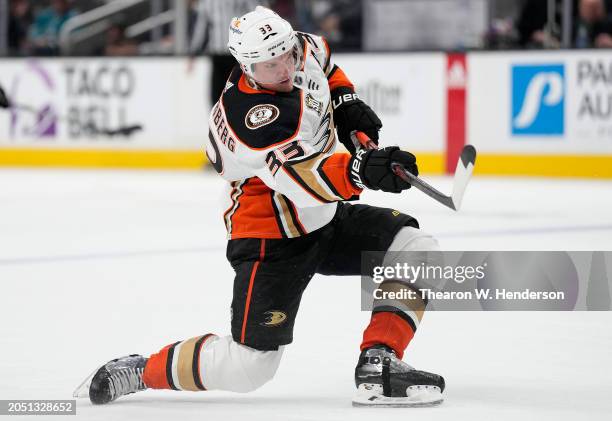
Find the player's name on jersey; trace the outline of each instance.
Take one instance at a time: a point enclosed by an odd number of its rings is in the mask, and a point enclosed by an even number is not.
[[[374,299],[379,300],[412,300],[416,299],[429,300],[471,300],[475,299],[482,300],[492,299],[499,300],[565,300],[565,293],[562,291],[535,291],[528,289],[517,291],[512,291],[505,289],[475,289],[472,291],[439,291],[423,288],[417,291],[409,288],[403,288],[399,290],[391,291],[387,291],[377,287],[373,292]]]

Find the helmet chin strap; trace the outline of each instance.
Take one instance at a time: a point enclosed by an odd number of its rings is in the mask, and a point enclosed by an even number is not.
[[[262,88],[253,77],[245,73],[246,77],[246,80],[250,87],[254,89],[262,89]]]
[[[254,77],[248,72],[247,71],[245,66],[241,65],[243,72],[243,73],[246,77],[246,81],[249,86],[254,89],[264,89]]]

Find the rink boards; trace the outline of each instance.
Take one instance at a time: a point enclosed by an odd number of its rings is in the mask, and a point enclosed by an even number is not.
[[[590,50],[577,52],[514,52],[454,54],[434,53],[398,54],[338,54],[333,57],[354,82],[358,93],[379,113],[384,125],[381,135],[383,144],[395,144],[417,153],[423,173],[453,172],[458,152],[465,143],[475,144],[479,152],[476,174],[588,177],[612,177],[612,55]],[[206,163],[202,145],[207,133],[209,62],[205,57],[190,64],[187,58],[132,58],[126,59],[72,58],[68,59],[23,59],[3,60],[0,70],[0,82],[14,102],[33,106],[35,113],[3,112],[0,116],[0,166],[54,166],[200,169]],[[112,130],[124,125],[140,125],[142,130],[128,137],[91,134],[91,121],[99,128]]]

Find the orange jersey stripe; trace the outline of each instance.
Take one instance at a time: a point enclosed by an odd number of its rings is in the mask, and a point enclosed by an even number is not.
[[[231,224],[230,238],[234,239],[241,238],[282,238],[283,236],[277,222],[270,193],[272,190],[257,177],[251,177],[242,187],[242,194],[236,198],[237,204],[235,211],[230,218]]]
[[[232,183],[231,198],[233,203],[224,214],[224,220],[230,239],[247,238],[265,238],[274,239],[295,237],[307,233],[300,219],[295,205],[285,196],[273,190],[257,177],[252,177],[240,183],[236,182]],[[290,167],[283,166],[284,171],[311,196],[322,203],[329,203],[359,195],[362,190],[353,186],[348,177],[348,166],[351,158],[349,154],[337,153],[319,161],[316,156],[302,161],[296,161],[294,165]]]
[[[362,191],[362,189],[357,188],[349,181],[348,172],[348,167],[351,156],[350,154],[340,153],[335,153],[325,160],[320,170],[324,179],[326,178],[329,183],[342,198],[347,199],[355,195],[359,195]]]
[[[334,72],[328,80],[329,89],[332,91],[340,87],[348,87],[354,90],[354,86],[340,67],[336,67]]]

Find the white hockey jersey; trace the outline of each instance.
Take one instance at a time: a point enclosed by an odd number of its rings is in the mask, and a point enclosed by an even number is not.
[[[296,73],[298,86],[290,94],[252,88],[238,65],[232,72],[222,95],[211,111],[206,152],[216,171],[229,183],[227,207],[223,215],[229,239],[246,238],[292,238],[311,232],[329,223],[335,214],[338,202],[359,194],[361,190],[353,186],[349,180],[347,168],[351,156],[345,153],[334,153],[336,145],[330,90],[342,87],[354,88],[340,68],[331,63],[329,49],[324,39],[315,35],[298,33],[303,52],[302,68]]]

